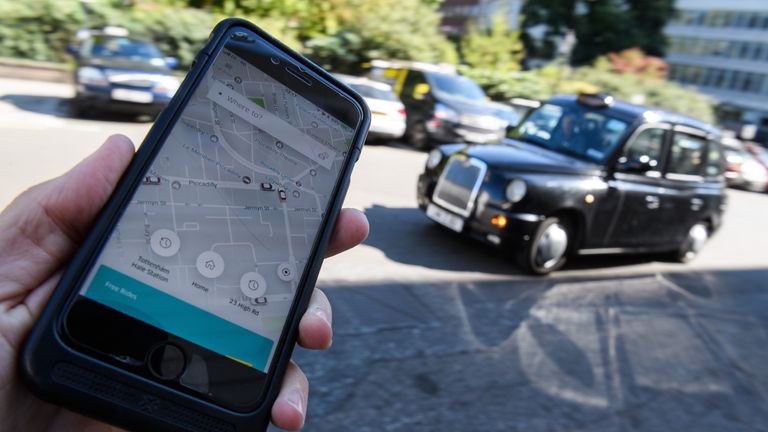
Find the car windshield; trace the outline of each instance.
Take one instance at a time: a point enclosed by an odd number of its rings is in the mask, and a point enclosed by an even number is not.
[[[85,42],[83,49],[83,55],[94,57],[127,58],[134,60],[155,63],[158,59],[162,59],[162,54],[156,46],[150,43],[128,37],[106,36],[94,36]]]
[[[363,97],[367,98],[391,101],[398,101],[398,100],[394,93],[390,90],[385,89],[364,84],[349,84],[349,86],[359,93]]]
[[[426,75],[428,80],[436,92],[447,98],[454,98],[480,102],[486,100],[486,95],[477,83],[468,78],[458,75],[453,75],[438,73],[430,73]]]
[[[600,111],[579,105],[569,106],[563,106],[551,104],[545,104],[528,116],[520,125],[510,132],[510,138],[532,143],[557,152],[566,154],[588,161],[602,163],[609,156],[619,143],[628,126],[627,122],[608,116],[604,111]]]

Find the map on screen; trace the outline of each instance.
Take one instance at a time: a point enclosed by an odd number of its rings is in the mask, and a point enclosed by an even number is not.
[[[354,130],[251,64],[226,49],[217,57],[167,138],[126,209],[87,280],[81,294],[173,334],[262,371],[266,370],[281,332],[353,136]]]

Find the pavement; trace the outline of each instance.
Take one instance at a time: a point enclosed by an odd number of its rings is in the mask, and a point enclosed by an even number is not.
[[[722,228],[692,264],[673,264],[656,255],[583,257],[571,261],[564,270],[544,279],[521,275],[510,260],[499,252],[436,227],[415,206],[415,183],[427,156],[396,143],[365,146],[345,204],[365,210],[371,223],[372,233],[362,246],[326,261],[318,285],[325,290],[333,303],[335,336],[332,348],[323,354],[298,349],[296,356],[312,383],[307,431],[759,431],[768,430],[768,350],[768,232],[764,216],[768,213],[768,195],[729,190],[729,208]],[[72,91],[70,85],[0,79],[0,209],[24,188],[65,171],[99,145],[111,133],[125,133],[138,143],[151,125],[126,118],[73,119],[67,115],[67,100]]]

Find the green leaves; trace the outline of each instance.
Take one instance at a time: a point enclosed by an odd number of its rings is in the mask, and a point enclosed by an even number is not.
[[[512,73],[487,69],[463,68],[461,72],[478,82],[493,100],[507,100],[513,97],[520,97],[543,100],[557,94],[572,94],[580,92],[605,92],[620,100],[638,103],[646,106],[658,108],[687,115],[710,123],[714,122],[713,101],[694,89],[689,89],[661,78],[643,74],[619,73],[601,68],[589,66],[574,69],[567,67],[548,66],[540,69]]]
[[[340,71],[353,72],[362,64],[377,58],[456,63],[457,58],[454,47],[439,31],[440,17],[434,6],[421,1],[407,0],[332,0],[333,7],[327,11],[328,16],[335,17],[336,30],[308,39],[305,44],[307,54],[323,65]]]
[[[326,66],[345,71],[355,71],[363,63],[378,58],[399,59],[455,63],[457,59],[455,48],[439,31],[440,16],[436,9],[441,0],[162,0],[135,2],[108,0],[87,3],[85,7],[79,0],[30,0],[22,2],[0,2],[0,56],[52,61],[69,61],[65,46],[73,42],[77,30],[84,27],[99,28],[108,25],[125,27],[134,35],[152,38],[165,55],[176,57],[182,70],[190,64],[196,52],[205,42],[212,26],[226,16],[238,15],[253,21],[288,45],[307,54]]]
[[[663,29],[669,19],[675,15],[674,0],[593,0],[587,1],[565,0],[528,0],[523,7],[522,12],[526,17],[525,27],[527,32],[542,24],[546,26],[542,40],[538,41],[529,34],[525,37],[526,49],[533,57],[547,59],[554,57],[558,40],[569,30],[575,31],[577,42],[570,59],[573,64],[579,65],[588,64],[601,55],[611,52],[616,52],[633,47],[639,47],[649,54],[658,56],[663,55],[666,45]]]
[[[506,19],[503,14],[499,13],[493,16],[491,28],[486,30],[471,25],[468,33],[460,40],[461,56],[464,63],[476,68],[483,68],[504,71],[513,71],[520,70],[520,63],[525,55],[519,31],[511,32]]]

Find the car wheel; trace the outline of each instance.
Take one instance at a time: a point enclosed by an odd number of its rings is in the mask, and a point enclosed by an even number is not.
[[[565,264],[570,246],[571,236],[570,228],[565,222],[556,217],[550,217],[542,222],[528,245],[517,253],[517,260],[520,267],[524,272],[540,275],[545,275],[559,269]]]
[[[695,258],[701,250],[709,238],[710,233],[707,224],[703,222],[700,222],[693,225],[688,232],[685,240],[676,253],[676,261],[684,263],[689,262]]]
[[[423,150],[427,148],[429,143],[429,137],[427,132],[426,127],[423,122],[417,122],[412,124],[407,133],[409,142],[414,148],[418,149]]]
[[[91,110],[87,108],[80,102],[76,99],[72,99],[69,103],[69,114],[74,118],[87,118],[91,115]]]

